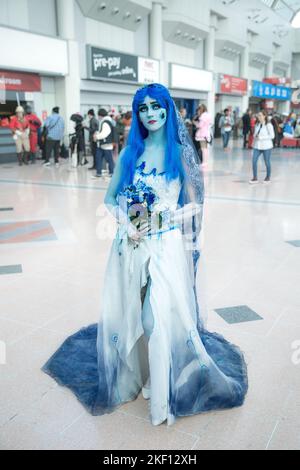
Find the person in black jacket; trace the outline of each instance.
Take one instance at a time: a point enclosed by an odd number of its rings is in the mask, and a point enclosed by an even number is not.
[[[89,170],[95,170],[96,168],[96,160],[97,144],[94,140],[94,137],[95,133],[99,131],[99,122],[96,118],[94,109],[90,109],[88,112],[88,117],[90,121],[89,123],[89,127],[85,127],[89,132],[89,139],[90,147],[93,158],[93,162],[92,167],[89,168]]]
[[[78,158],[78,162],[82,165],[86,165],[88,162],[84,155],[85,151],[85,138],[84,134],[83,117],[78,113],[76,113],[72,115],[70,119],[75,123],[75,133],[70,135],[71,141],[70,146],[72,155],[75,151],[76,145],[77,147]]]
[[[244,142],[243,147],[247,149],[248,137],[251,130],[251,115],[252,113],[250,109],[248,109],[245,114],[244,114],[242,119],[243,125],[243,132]]]

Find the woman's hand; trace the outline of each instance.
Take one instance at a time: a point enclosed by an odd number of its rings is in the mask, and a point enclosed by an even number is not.
[[[129,223],[127,228],[127,232],[128,236],[131,240],[135,242],[139,242],[141,238],[141,235],[139,231],[134,224],[130,223]]]
[[[141,238],[142,238],[147,235],[150,234],[151,230],[151,225],[150,221],[142,221],[140,225],[138,231],[139,234]]]

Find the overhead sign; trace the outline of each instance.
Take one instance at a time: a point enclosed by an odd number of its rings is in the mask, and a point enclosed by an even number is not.
[[[7,91],[33,92],[41,92],[41,79],[38,74],[20,73],[0,70],[0,88]]]
[[[103,49],[88,45],[87,47],[88,67],[88,74],[89,78],[124,82],[145,84],[159,82],[160,78],[160,66],[159,61],[149,58],[139,57],[134,55],[126,54],[121,52]]]
[[[212,91],[213,87],[213,73],[209,71],[199,69],[175,64],[170,64],[171,76],[171,88],[183,89],[184,90],[202,91],[207,92]]]
[[[138,79],[139,83],[145,84],[156,83],[160,81],[160,66],[159,61],[147,58],[139,57],[138,60]]]
[[[218,87],[218,93],[221,94],[238,95],[242,96],[248,94],[248,80],[224,74],[219,74]]]
[[[138,57],[109,50],[97,48],[92,46],[88,46],[90,63],[89,72],[90,78],[98,78],[102,79],[132,82],[138,83]]]
[[[265,78],[262,80],[266,83],[272,84],[275,85],[285,85],[290,86],[292,82],[292,80],[291,78],[283,77],[268,77],[270,78]]]
[[[252,81],[252,96],[255,97],[267,99],[272,99],[284,101],[291,101],[292,92],[291,88],[280,86],[276,86],[262,82],[256,81]]]

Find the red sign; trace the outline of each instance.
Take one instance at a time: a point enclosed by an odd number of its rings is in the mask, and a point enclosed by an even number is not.
[[[291,78],[281,77],[271,77],[269,78],[265,78],[262,80],[266,83],[272,84],[275,85],[281,85],[290,86],[292,81]]]
[[[219,93],[222,94],[247,95],[248,91],[248,80],[223,74],[220,74],[219,79]]]
[[[20,73],[15,72],[3,71],[0,70],[0,83],[1,89],[5,88],[6,91],[35,92],[41,92],[41,79],[38,74]]]

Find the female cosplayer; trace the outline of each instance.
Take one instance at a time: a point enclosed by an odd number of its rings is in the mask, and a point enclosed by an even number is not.
[[[111,251],[105,275],[103,307],[100,323],[81,330],[67,340],[42,369],[61,384],[70,388],[86,408],[95,415],[111,412],[124,403],[133,400],[142,392],[145,399],[150,399],[151,422],[156,426],[166,421],[171,425],[177,416],[187,416],[210,410],[229,408],[242,405],[247,391],[247,371],[243,356],[239,349],[217,334],[206,331],[200,306],[198,272],[201,267],[200,237],[204,196],[203,181],[197,154],[167,89],[155,83],[138,90],[133,100],[133,119],[127,147],[122,152],[105,199],[106,205],[118,222],[118,229]]]

